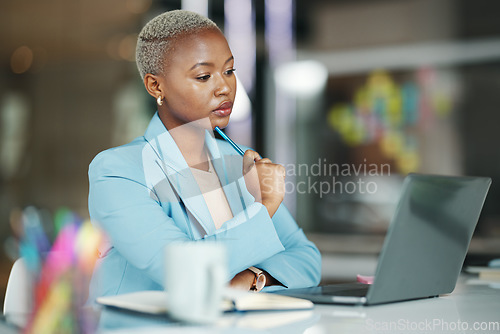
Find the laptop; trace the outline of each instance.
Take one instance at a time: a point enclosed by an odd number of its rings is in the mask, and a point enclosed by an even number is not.
[[[300,289],[288,289],[275,292],[279,294],[308,299],[315,303],[338,304],[371,305],[432,297],[450,293],[454,290],[476,225],[491,182],[489,177],[468,177],[410,174],[404,180],[400,199],[390,225],[380,254],[373,284],[369,285],[360,283],[339,284]]]

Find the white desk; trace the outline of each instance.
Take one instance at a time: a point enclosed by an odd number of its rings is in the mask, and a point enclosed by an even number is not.
[[[224,333],[252,333],[293,334],[297,333],[316,334],[345,333],[500,333],[500,283],[479,285],[470,283],[478,280],[472,276],[463,274],[460,278],[458,285],[452,294],[436,298],[365,307],[360,306],[316,305],[314,309],[309,311],[268,312],[228,313],[223,315],[214,326],[193,326],[173,322],[164,316],[151,316],[107,308],[103,308],[97,319],[97,332],[105,334],[112,333]],[[0,333],[14,333],[18,332],[1,321],[0,326]]]
[[[474,277],[462,275],[453,294],[431,299],[420,300],[366,307],[356,306],[316,305],[313,311],[263,312],[240,314],[225,314],[214,326],[189,326],[171,322],[163,317],[148,317],[115,310],[106,309],[102,312],[99,325],[99,333],[253,333],[291,333],[323,334],[336,333],[420,333],[424,332],[471,333],[500,333],[500,283],[489,285],[481,285],[467,284]]]
[[[356,333],[406,333],[439,332],[459,333],[463,332],[480,333],[500,333],[500,284],[496,284],[496,288],[486,285],[466,285],[467,279],[464,275],[452,294],[436,298],[366,307],[316,306],[315,312],[321,316],[318,322],[308,329],[311,333],[351,332]],[[493,326],[486,330],[473,330],[474,326]]]

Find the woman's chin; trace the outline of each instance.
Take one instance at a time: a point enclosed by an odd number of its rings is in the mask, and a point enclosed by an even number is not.
[[[215,127],[220,127],[218,128],[222,129],[228,126],[229,122],[229,116],[226,116],[228,117],[213,119],[211,120],[212,128],[213,129],[215,129]]]

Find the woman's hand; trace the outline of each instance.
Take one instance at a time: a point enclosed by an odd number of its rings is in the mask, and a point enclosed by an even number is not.
[[[255,273],[248,269],[246,269],[233,277],[229,284],[230,287],[247,291],[251,289],[255,279]],[[270,274],[265,271],[261,271],[266,277],[266,282],[265,286],[275,285],[279,285],[284,286],[275,279]]]
[[[234,278],[229,283],[229,287],[243,290],[248,291],[250,290],[253,284],[255,278],[255,274],[251,271],[247,269],[232,277]]]
[[[262,159],[258,153],[252,150],[247,150],[244,155],[243,160],[243,172],[248,190],[257,201],[262,203],[268,210],[270,217],[272,217],[283,200],[285,193],[285,168],[281,165],[272,163],[270,159],[266,158]]]

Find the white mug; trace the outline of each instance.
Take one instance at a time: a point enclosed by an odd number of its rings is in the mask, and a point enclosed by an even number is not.
[[[165,252],[166,276],[167,308],[171,317],[178,320],[197,323],[213,323],[221,313],[221,304],[223,293],[227,280],[226,250],[224,245],[220,244],[199,241],[195,242],[173,243],[167,246]]]

